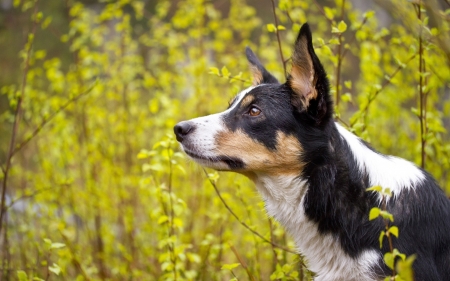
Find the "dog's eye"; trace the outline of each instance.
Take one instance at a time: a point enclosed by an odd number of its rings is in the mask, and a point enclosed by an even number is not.
[[[251,116],[258,116],[261,112],[262,111],[258,108],[254,106],[253,106],[249,109],[248,114]]]

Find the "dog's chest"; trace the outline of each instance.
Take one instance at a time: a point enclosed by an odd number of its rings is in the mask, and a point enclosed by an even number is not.
[[[343,280],[347,281],[356,280],[376,280],[372,273],[374,268],[378,264],[379,255],[375,250],[362,252],[357,258],[350,257],[342,248],[338,239],[330,234],[323,234],[319,233],[316,223],[309,220],[305,214],[304,209],[304,198],[307,191],[307,186],[306,182],[298,179],[286,180],[283,181],[279,179],[273,180],[264,179],[257,182],[258,189],[263,195],[266,205],[266,209],[269,215],[273,217],[282,224],[294,239],[299,253],[305,257],[309,269],[316,274],[315,280],[335,281]]]

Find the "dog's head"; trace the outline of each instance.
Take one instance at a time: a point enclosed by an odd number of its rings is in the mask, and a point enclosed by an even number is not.
[[[292,66],[288,79],[284,84],[280,84],[264,67],[253,52],[247,47],[246,52],[253,78],[253,86],[241,92],[233,99],[228,108],[223,112],[178,123],[174,128],[177,139],[186,153],[199,164],[219,170],[230,170],[246,174],[257,173],[283,174],[288,173],[300,174],[306,163],[310,163],[323,146],[328,144],[322,137],[327,126],[332,117],[332,108],[329,92],[329,84],[324,70],[313,49],[311,33],[308,24],[303,24],[295,43],[292,59]]]

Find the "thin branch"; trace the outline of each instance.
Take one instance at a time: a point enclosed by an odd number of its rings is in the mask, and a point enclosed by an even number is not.
[[[167,151],[169,157],[168,161],[169,167],[169,184],[168,189],[170,214],[169,227],[169,238],[175,234],[174,224],[175,214],[173,205],[172,190],[172,182],[173,174],[172,157],[171,152],[170,141],[168,146]],[[175,250],[175,245],[172,245],[174,246],[168,249],[171,249],[171,257],[173,264],[173,271],[174,279],[175,281],[178,279],[177,274],[177,260]]]
[[[342,37],[342,33],[339,33],[338,38],[339,43],[337,47],[337,59],[336,80],[336,90],[335,105],[336,109],[338,109],[340,98],[340,89],[341,71],[343,59],[342,52],[342,44],[343,42]],[[342,1],[341,14],[341,21],[343,21],[345,13],[345,0]]]
[[[427,93],[423,92],[424,83],[425,83],[423,75],[425,72],[425,60],[423,56],[424,49],[423,46],[423,27],[421,7],[421,0],[417,3],[413,4],[416,9],[418,19],[421,23],[419,33],[419,92],[420,112],[419,116],[420,122],[421,149],[421,167],[425,169],[426,155],[426,136],[428,129],[426,120],[427,116],[426,107],[426,103]]]
[[[42,192],[48,191],[54,188],[50,187],[49,188],[45,188],[37,190],[31,194],[25,195],[22,196],[12,200],[8,206],[6,206],[6,210],[7,209],[11,208],[14,204],[21,200],[29,198],[31,198]]]
[[[356,33],[364,26],[368,19],[366,15],[363,20],[360,26],[356,29],[355,30],[352,37],[349,42],[348,44],[351,45],[354,41],[356,38]],[[347,53],[349,49],[345,49],[342,54],[341,56],[343,59]]]
[[[27,144],[42,130],[44,126],[50,122],[56,115],[65,109],[71,104],[76,101],[83,96],[84,96],[91,92],[94,87],[95,87],[96,83],[93,85],[88,89],[84,92],[70,99],[64,104],[42,121],[35,129],[29,137],[16,146],[12,153],[12,157],[13,156],[18,152]]]
[[[319,10],[320,13],[332,24],[333,24],[333,21],[327,17],[325,12],[324,10],[317,1],[318,0],[313,0],[316,6]]]
[[[251,232],[262,239],[265,242],[272,245],[273,246],[293,254],[298,254],[298,253],[290,249],[272,242],[261,235],[261,234],[254,230],[241,220],[240,219],[236,214],[229,206],[225,201],[222,196],[215,183],[209,178],[208,174],[204,168],[203,169],[203,170],[209,181],[210,182],[219,198],[225,207],[234,218],[243,226]]]
[[[392,80],[399,71],[404,68],[405,64],[406,65],[416,57],[418,53],[416,53],[410,57],[404,64],[398,66],[396,70],[389,76],[389,79],[386,79],[380,88],[374,93],[369,95],[367,104],[364,108],[360,110],[365,118],[365,115],[366,117],[368,111],[371,104],[382,91],[390,84]],[[357,120],[356,118],[352,123],[351,121],[350,127],[354,126],[356,124]]]
[[[34,22],[33,25],[32,30],[28,37],[27,42],[25,45],[27,47],[24,67],[23,72],[21,92],[20,96],[17,98],[17,102],[12,131],[9,147],[9,151],[7,155],[6,164],[4,170],[3,187],[1,195],[0,218],[0,234],[3,226],[3,218],[6,210],[5,207],[6,196],[8,176],[11,165],[16,137],[19,129],[19,125],[22,113],[22,102],[24,97],[27,81],[27,77],[30,65],[31,50],[32,50],[34,39],[34,35],[36,34],[38,23],[37,15],[38,11],[38,0],[35,0],[33,14],[32,18]]]
[[[287,77],[287,73],[285,61],[282,50],[281,40],[280,38],[278,26],[278,20],[276,15],[276,11],[275,4],[274,0],[271,0],[272,5],[272,9],[274,17],[276,34],[278,43],[281,60],[283,63],[283,65],[285,77]]]
[[[245,270],[250,280],[255,281],[256,281],[254,277],[251,273],[248,267],[245,262],[241,257],[233,245],[229,244],[230,248],[233,252],[241,265]]]

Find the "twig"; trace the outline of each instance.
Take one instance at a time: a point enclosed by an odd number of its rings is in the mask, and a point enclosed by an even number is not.
[[[38,24],[37,16],[38,8],[38,0],[35,0],[34,6],[33,17],[34,23],[30,35],[28,36],[28,40],[25,46],[27,47],[26,54],[25,63],[23,73],[21,92],[20,96],[18,97],[14,119],[12,133],[9,146],[9,151],[7,155],[5,169],[4,167],[3,187],[1,196],[0,217],[0,234],[3,226],[3,219],[5,212],[5,206],[7,186],[8,177],[9,171],[11,167],[11,162],[13,155],[14,147],[21,117],[22,113],[22,102],[24,97],[27,80],[27,75],[29,70],[31,53],[32,48]]]
[[[11,202],[6,208],[7,209],[11,208],[14,204],[23,199],[34,197],[36,195],[42,192],[44,192],[53,189],[52,187],[48,187],[50,188],[45,188],[37,190],[31,194],[27,195],[24,195],[13,200]]]
[[[169,184],[168,189],[170,214],[169,227],[169,238],[175,234],[174,226],[173,222],[174,222],[175,215],[173,206],[172,191],[172,177],[173,173],[172,158],[171,152],[170,141],[168,146],[167,151],[169,158]],[[171,253],[173,265],[173,269],[174,279],[175,281],[178,279],[177,274],[177,262],[175,250],[175,245],[172,246],[174,247],[168,248],[172,250]]]
[[[273,246],[293,254],[298,254],[298,253],[290,249],[277,244],[272,242],[264,237],[259,233],[251,228],[236,215],[236,214],[229,206],[225,201],[222,196],[215,183],[209,178],[208,174],[204,168],[202,168],[209,181],[210,182],[219,198],[225,207],[238,222],[247,229],[254,234],[259,237],[265,242],[270,244]]]
[[[356,29],[355,30],[352,37],[349,42],[348,44],[351,45],[354,41],[356,38],[356,33],[364,26],[368,19],[367,17],[368,16],[364,17],[362,22],[360,26]],[[345,49],[342,54],[341,57],[343,58],[348,53],[346,52],[350,49]]]
[[[376,98],[380,92],[384,90],[386,86],[390,84],[393,77],[405,66],[402,65],[406,65],[416,57],[418,53],[416,53],[410,57],[404,64],[398,66],[396,70],[389,76],[389,79],[386,79],[380,88],[374,93],[369,95],[367,104],[364,108],[360,110],[361,111],[365,119],[365,117],[371,104]],[[356,124],[357,120],[356,118],[352,123],[351,121],[350,127],[354,126]]]
[[[287,77],[287,73],[285,61],[282,50],[281,40],[280,38],[278,26],[278,20],[276,15],[276,11],[275,4],[274,0],[271,0],[273,13],[274,17],[275,25],[276,28],[275,29],[278,43],[281,60],[283,62],[283,66],[285,77]]]
[[[46,118],[38,125],[29,137],[16,146],[12,153],[12,155],[14,155],[18,152],[27,144],[42,130],[44,126],[50,122],[56,115],[65,109],[72,103],[76,101],[83,96],[84,96],[91,92],[93,88],[94,88],[96,84],[94,84],[88,89],[84,92],[70,99],[64,104]]]
[[[248,276],[250,280],[255,281],[256,281],[254,277],[251,273],[248,267],[243,259],[242,259],[237,251],[234,246],[230,244],[230,249],[232,250],[239,262],[245,270],[246,271]]]
[[[425,72],[425,61],[423,55],[424,50],[423,45],[423,26],[421,8],[421,0],[419,2],[413,4],[416,9],[417,7],[417,17],[421,24],[419,31],[419,84],[420,112],[419,116],[420,122],[421,147],[421,167],[425,169],[426,155],[426,140],[425,136],[426,136],[428,130],[427,125],[427,114],[426,110],[427,94],[423,92],[424,82],[423,75]]]
[[[339,106],[340,96],[340,85],[341,69],[343,60],[342,51],[342,42],[343,44],[342,37],[342,33],[339,33],[338,38],[339,43],[337,47],[337,58],[336,79],[336,87],[335,106],[337,110]],[[342,1],[341,14],[341,22],[344,18],[345,6],[345,0]]]
[[[325,12],[324,10],[317,1],[318,0],[314,0],[314,2],[316,6],[319,10],[320,13],[332,24],[333,24],[333,21],[327,17]]]

